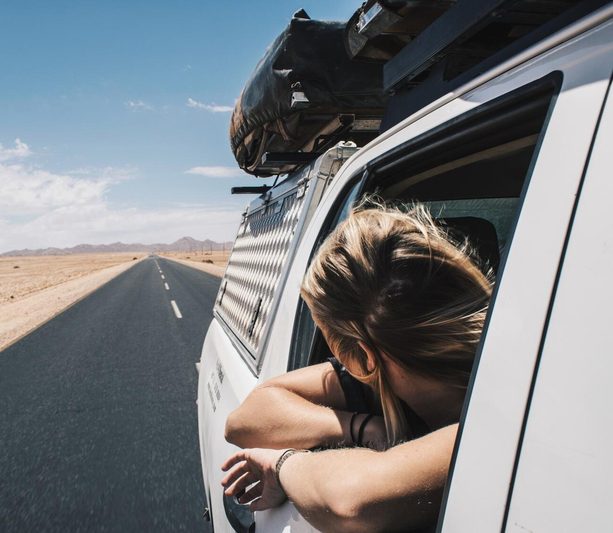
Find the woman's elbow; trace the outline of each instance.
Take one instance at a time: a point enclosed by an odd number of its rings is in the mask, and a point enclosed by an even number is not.
[[[414,509],[412,502],[387,496],[377,495],[369,488],[369,484],[363,472],[356,472],[345,475],[342,481],[337,480],[335,494],[328,498],[326,509],[321,515],[322,521],[318,524],[313,523],[324,532],[331,531],[342,531],[348,533],[389,533],[395,531],[403,531],[415,529],[430,525],[435,522],[437,514],[432,515],[433,508],[438,506],[427,505],[426,514],[421,510]],[[429,500],[429,503],[436,503]]]
[[[241,422],[242,418],[240,413],[241,409],[240,407],[229,414],[226,420],[224,436],[227,442],[240,447],[245,447],[245,427]]]
[[[315,525],[324,532],[331,531],[342,531],[348,533],[375,533],[382,530],[377,526],[379,521],[373,515],[371,502],[364,496],[365,488],[364,481],[360,475],[349,474],[343,477],[342,481],[337,479],[335,483],[335,494],[329,496],[321,516],[321,522]]]
[[[266,414],[270,406],[274,404],[274,397],[270,395],[275,394],[275,388],[262,384],[254,388],[253,390],[239,407],[230,413],[226,420],[224,437],[227,441],[242,448],[253,447],[267,447],[270,443],[263,432],[269,425],[269,421]]]

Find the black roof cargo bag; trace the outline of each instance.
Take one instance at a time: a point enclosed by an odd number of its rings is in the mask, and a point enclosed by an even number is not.
[[[360,147],[377,136],[385,102],[382,87],[382,66],[377,63],[354,61],[348,57],[344,43],[345,22],[318,21],[309,19],[304,10],[299,10],[293,17],[287,28],[269,47],[246,84],[235,106],[230,125],[230,137],[232,150],[240,167],[257,176],[267,176],[286,173],[303,164],[307,163],[339,140],[353,141]]]

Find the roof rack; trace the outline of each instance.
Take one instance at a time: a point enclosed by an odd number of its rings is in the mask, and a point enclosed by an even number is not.
[[[267,152],[262,156],[259,168],[271,174],[281,174],[289,166],[301,166],[309,163],[321,155],[321,152]]]
[[[417,110],[523,50],[606,4],[611,0],[457,0],[457,2],[434,21],[383,66],[383,88],[390,96],[380,130],[385,131]]]

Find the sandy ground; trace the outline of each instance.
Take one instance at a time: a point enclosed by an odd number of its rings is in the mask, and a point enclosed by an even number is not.
[[[160,253],[159,255],[163,257],[203,271],[212,275],[222,278],[224,274],[227,262],[230,254],[230,250],[224,251],[203,252],[178,252]]]
[[[57,256],[0,257],[0,351],[37,327],[55,316],[111,279],[132,266],[147,255],[142,253],[116,253],[112,254],[88,254]]]

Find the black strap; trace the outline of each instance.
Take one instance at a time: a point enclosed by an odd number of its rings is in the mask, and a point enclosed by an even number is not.
[[[355,439],[353,431],[353,427],[354,421],[358,413],[354,412],[350,420],[349,429],[351,440],[354,445],[358,444],[357,443],[356,439]]]
[[[372,406],[367,397],[366,392],[367,387],[352,376],[349,373],[341,363],[336,358],[332,357],[328,360],[332,365],[338,378],[346,400],[348,411],[362,413],[372,411]]]
[[[358,436],[357,445],[361,447],[363,444],[362,439],[363,441],[363,434],[366,426],[368,422],[374,415],[372,414],[368,414],[365,418],[361,424],[359,429]]]

